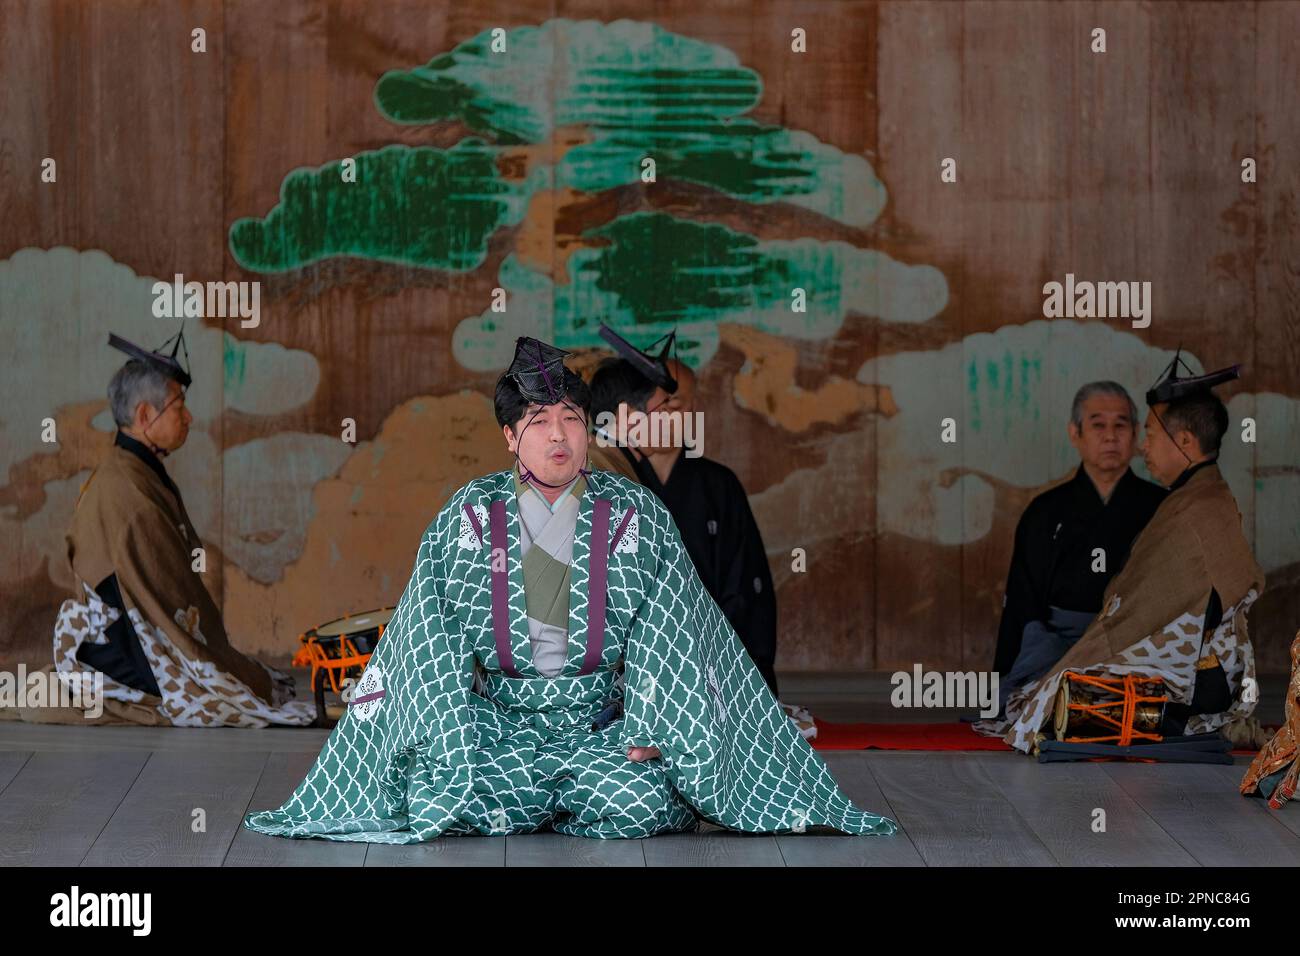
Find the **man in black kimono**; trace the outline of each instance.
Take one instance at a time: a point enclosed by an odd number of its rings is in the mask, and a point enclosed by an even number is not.
[[[762,539],[740,481],[728,467],[707,458],[686,456],[682,447],[620,447],[618,451],[625,455],[641,481],[662,500],[672,516],[704,586],[731,624],[775,697],[778,689],[774,669],[776,649],[776,597]],[[694,413],[694,377],[690,369],[663,356],[654,359],[642,352],[632,358],[607,359],[592,376],[593,419],[606,412],[615,415],[623,402],[636,411]],[[810,717],[799,722],[806,738],[816,733]],[[623,355],[631,347],[620,340],[616,346]]]
[[[1014,689],[1043,675],[1079,638],[1101,608],[1103,593],[1128,556],[1130,547],[1166,495],[1165,489],[1137,477],[1128,466],[1135,452],[1136,408],[1125,389],[1113,381],[1088,383],[1075,394],[1068,431],[1070,440],[1082,461],[1072,479],[1034,498],[1018,523],[993,668],[999,672],[1001,704]]]

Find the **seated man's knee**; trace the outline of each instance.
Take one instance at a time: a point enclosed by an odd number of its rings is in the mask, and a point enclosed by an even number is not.
[[[603,760],[573,777],[572,785],[557,803],[557,810],[567,811],[571,816],[571,827],[575,833],[587,828],[608,835],[635,837],[684,828],[694,822],[694,816],[684,801],[679,797],[657,762],[633,762],[624,758],[622,762]]]
[[[476,832],[488,835],[531,832],[544,824],[549,814],[549,800],[545,790],[536,786],[527,760],[518,753],[498,749],[480,752],[474,774],[472,794],[460,815],[462,821]]]

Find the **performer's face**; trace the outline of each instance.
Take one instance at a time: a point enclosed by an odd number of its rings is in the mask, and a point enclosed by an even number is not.
[[[586,462],[588,441],[587,423],[580,408],[562,402],[550,405],[530,405],[520,420],[513,426],[502,426],[509,450],[517,453],[524,468],[532,471],[541,481],[551,485],[563,485],[573,480]]]
[[[1188,430],[1174,428],[1172,440],[1158,416],[1163,416],[1168,407],[1166,403],[1158,403],[1150,408],[1145,423],[1145,433],[1141,449],[1147,468],[1155,479],[1167,488],[1178,478],[1191,462],[1200,459],[1199,445]]]
[[[192,416],[185,404],[185,392],[175,380],[167,380],[167,399],[162,409],[156,409],[147,402],[141,402],[136,409],[136,430],[155,446],[168,452],[175,451],[185,443],[192,420]]]
[[[1120,471],[1128,467],[1134,453],[1136,424],[1132,419],[1128,401],[1122,396],[1095,393],[1083,402],[1081,425],[1076,427],[1072,421],[1069,426],[1069,439],[1085,464],[1101,472]]]

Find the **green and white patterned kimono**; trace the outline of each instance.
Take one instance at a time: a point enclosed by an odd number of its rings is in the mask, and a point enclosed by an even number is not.
[[[560,673],[547,678],[534,666],[523,582],[519,506],[513,470],[473,480],[454,494],[422,538],[413,574],[342,718],[308,774],[282,808],[248,814],[246,826],[264,834],[384,843],[415,843],[447,834],[521,834],[550,827],[562,834],[600,838],[632,838],[693,829],[700,817],[727,828],[753,832],[801,832],[818,825],[851,834],[893,834],[894,821],[853,806],[770,692],[722,613],[705,592],[666,508],[645,488],[611,472],[593,472],[583,485],[573,541],[567,653]],[[632,746],[656,746],[662,757],[635,763],[626,756]],[[597,715],[621,699],[623,716],[593,731]]]

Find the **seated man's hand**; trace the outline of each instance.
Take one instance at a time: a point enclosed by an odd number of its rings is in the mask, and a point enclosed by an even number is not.
[[[661,757],[661,754],[658,748],[651,746],[647,747],[633,747],[629,749],[628,754],[629,759],[635,762],[640,762]]]

